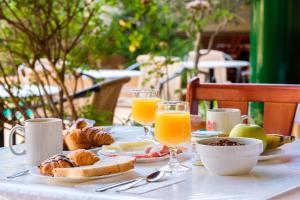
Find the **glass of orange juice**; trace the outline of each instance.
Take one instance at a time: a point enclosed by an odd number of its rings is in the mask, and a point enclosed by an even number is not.
[[[171,101],[167,102],[159,102],[157,105],[155,121],[155,139],[160,143],[168,146],[170,150],[170,158],[169,162],[167,166],[163,167],[163,170],[170,172],[186,171],[191,169],[179,163],[177,156],[177,149],[178,145],[185,143],[190,141],[191,137],[191,127],[190,118],[189,107],[187,102],[179,101]]]
[[[139,123],[139,124],[143,125],[145,133],[144,137],[139,137],[139,139],[148,139],[153,140],[153,136],[151,133],[150,129],[154,122],[155,121],[156,105],[160,100],[159,95],[159,91],[150,89],[148,90],[137,90],[133,91],[134,96],[132,104],[132,116],[135,122]]]

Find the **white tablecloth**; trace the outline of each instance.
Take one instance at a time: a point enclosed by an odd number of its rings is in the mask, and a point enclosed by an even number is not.
[[[273,160],[259,162],[249,175],[239,176],[218,176],[210,174],[203,166],[192,166],[189,153],[181,157],[186,165],[192,167],[191,171],[181,176],[186,180],[180,183],[157,190],[140,195],[110,192],[96,193],[93,188],[89,189],[88,187],[84,189],[75,184],[50,183],[43,179],[28,175],[17,178],[13,180],[5,180],[5,177],[19,171],[31,167],[25,165],[23,156],[18,157],[11,154],[8,148],[0,148],[0,195],[10,199],[70,199],[80,200],[85,199],[137,199],[141,200],[146,199],[188,199],[192,200],[197,199],[267,199],[278,193],[300,186],[300,139],[295,142],[284,146],[285,155]],[[135,128],[130,131],[126,131],[121,127],[114,129],[117,140],[132,139],[138,134],[143,134],[142,128]],[[151,171],[164,165],[167,161],[148,164],[137,164],[134,172],[144,176]],[[279,198],[284,199],[293,199],[294,195],[300,194],[296,189],[290,193],[284,194]],[[115,181],[116,177],[99,181],[99,183],[107,183]]]

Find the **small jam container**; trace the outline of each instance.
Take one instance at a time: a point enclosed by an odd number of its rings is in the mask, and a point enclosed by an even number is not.
[[[205,131],[200,130],[192,132],[191,145],[192,143],[192,152],[193,156],[192,161],[193,165],[195,165],[199,166],[203,165],[201,161],[200,157],[196,150],[196,145],[197,141],[201,140],[202,139],[218,137],[222,134],[222,132],[216,131]]]

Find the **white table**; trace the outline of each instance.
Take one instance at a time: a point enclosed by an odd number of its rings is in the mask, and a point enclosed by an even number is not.
[[[24,164],[24,156],[17,157],[11,154],[8,148],[4,148],[0,149],[0,196],[4,196],[8,199],[41,199],[45,200],[52,199],[62,199],[67,200],[71,199],[76,200],[89,199],[136,199],[140,200],[147,199],[173,199],[177,200],[188,199],[192,200],[197,199],[266,199],[281,192],[295,188],[300,187],[300,139],[294,143],[286,145],[282,148],[285,150],[285,156],[268,161],[259,162],[249,175],[239,176],[218,176],[209,174],[205,168],[201,166],[192,166],[191,161],[186,159],[185,164],[192,167],[191,171],[181,176],[185,178],[185,181],[177,184],[139,195],[135,195],[123,193],[108,192],[98,193],[94,192],[94,189],[83,189],[77,185],[71,184],[60,184],[50,183],[43,179],[37,178],[31,175],[22,176],[12,180],[5,180],[5,177],[20,170],[23,170],[29,167]],[[123,127],[114,129],[116,134],[116,138],[120,140],[124,139],[128,140],[134,138],[138,134],[143,134],[142,128],[137,128],[125,132]],[[155,168],[159,168],[167,162],[160,162],[151,164],[137,164],[135,170],[142,175],[146,174]],[[295,199],[295,195],[300,195],[300,190],[294,189],[293,191],[284,194],[277,199]],[[105,180],[98,180],[99,183]]]
[[[22,85],[19,89],[15,87],[12,88],[11,91],[15,97],[16,96],[17,96],[22,98],[32,96],[38,96],[42,95],[42,97],[45,93],[42,88],[41,86],[31,85]],[[59,88],[55,86],[49,86],[47,85],[46,84],[45,89],[49,95],[53,95],[58,93],[59,92]],[[10,97],[8,93],[6,91],[1,85],[0,88],[0,98],[6,98]]]
[[[201,68],[204,69],[209,69],[210,82],[215,82],[214,71],[214,69],[223,68],[236,68],[237,70],[237,80],[240,75],[241,69],[243,67],[249,66],[249,62],[248,61],[234,60],[228,60],[230,61],[225,60],[223,61],[199,61],[198,66],[199,71]],[[182,66],[187,69],[194,69],[194,62],[190,61],[186,61],[182,63]]]
[[[228,60],[230,61],[225,60],[223,61],[199,61],[198,66],[198,68],[204,68],[208,69],[213,68],[239,68],[249,66],[249,62],[248,61],[234,60]],[[183,62],[183,66],[187,67],[185,68],[193,69],[194,67],[194,62],[190,61],[185,61],[187,62]]]
[[[100,70],[85,70],[81,71],[81,73],[94,79],[98,79],[102,78],[106,79],[113,78],[132,77],[137,77],[142,75],[142,72],[137,70],[122,70],[114,69],[116,70],[110,69],[104,69]]]

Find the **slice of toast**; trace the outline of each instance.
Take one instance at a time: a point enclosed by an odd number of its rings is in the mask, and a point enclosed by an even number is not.
[[[57,177],[65,177],[74,178],[87,177],[100,176],[112,174],[122,172],[124,172],[134,168],[135,161],[135,157],[125,156],[117,156],[115,157],[110,157],[102,159],[92,165],[79,167],[67,168],[55,168],[53,171],[54,176]]]

